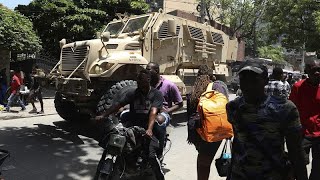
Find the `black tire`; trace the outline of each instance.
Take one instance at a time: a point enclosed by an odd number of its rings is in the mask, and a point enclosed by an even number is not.
[[[124,80],[119,82],[118,82],[105,92],[103,96],[100,99],[97,106],[97,114],[99,114],[103,113],[107,109],[114,103],[117,101],[118,102],[124,97],[125,93],[129,90],[135,89],[137,88],[137,84],[136,81],[130,80]]]
[[[54,103],[57,113],[64,119],[68,121],[83,120],[90,118],[89,115],[81,114],[78,110],[74,103],[69,101],[63,101],[61,93],[57,92],[56,91]]]
[[[94,178],[94,180],[120,180],[120,175],[118,171],[117,172],[117,168],[113,167],[112,170],[113,171],[109,174],[104,174],[100,172],[100,171],[102,167],[102,163],[103,163],[106,156],[106,151],[104,151],[102,156],[99,162]],[[108,163],[112,163],[113,165],[113,161],[111,159],[107,159]]]

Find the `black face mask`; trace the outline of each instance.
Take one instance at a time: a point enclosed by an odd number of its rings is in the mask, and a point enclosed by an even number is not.
[[[151,79],[150,83],[153,87],[154,86],[159,82],[160,78],[158,74],[154,72],[151,72]]]

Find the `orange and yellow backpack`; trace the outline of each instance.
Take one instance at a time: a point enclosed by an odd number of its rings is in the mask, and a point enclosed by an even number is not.
[[[213,83],[210,83],[207,87],[206,91],[200,95],[198,106],[197,109],[201,119],[201,123],[202,127],[196,129],[198,133],[203,140],[207,142],[215,142],[220,141],[224,139],[232,137],[233,135],[232,125],[227,121],[226,105],[228,101],[227,97],[223,94],[219,92],[212,90]]]

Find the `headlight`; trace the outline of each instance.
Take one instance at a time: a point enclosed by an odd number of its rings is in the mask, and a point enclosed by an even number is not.
[[[104,71],[103,70],[99,65],[96,65],[95,68],[95,72],[96,74],[100,74]]]
[[[113,63],[102,63],[102,65],[100,65],[106,69],[104,70],[108,70],[115,64]]]
[[[126,137],[118,134],[111,134],[109,138],[108,145],[107,147],[110,154],[113,155],[120,155],[126,143]]]
[[[93,71],[97,74],[100,74],[110,69],[114,64],[115,63],[111,63],[105,62],[100,65],[95,65],[93,69],[95,70]]]
[[[121,135],[115,134],[111,134],[109,139],[109,143],[108,144],[112,146],[117,147],[122,149],[124,146],[126,142],[126,137]]]

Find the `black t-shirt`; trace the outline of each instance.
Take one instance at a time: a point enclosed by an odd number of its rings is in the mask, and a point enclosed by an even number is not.
[[[32,76],[31,79],[32,79],[31,84],[31,89],[34,90],[38,89],[40,85],[40,83],[38,81],[37,77]]]
[[[124,99],[120,99],[120,105],[123,106],[130,104],[130,117],[132,117],[132,120],[137,121],[141,121],[148,122],[150,110],[151,110],[151,106],[156,108],[160,111],[162,109],[163,103],[163,98],[162,93],[158,90],[154,88],[151,87],[151,88],[147,96],[143,95],[141,91],[138,89],[134,89],[127,91],[127,92],[123,98]]]

